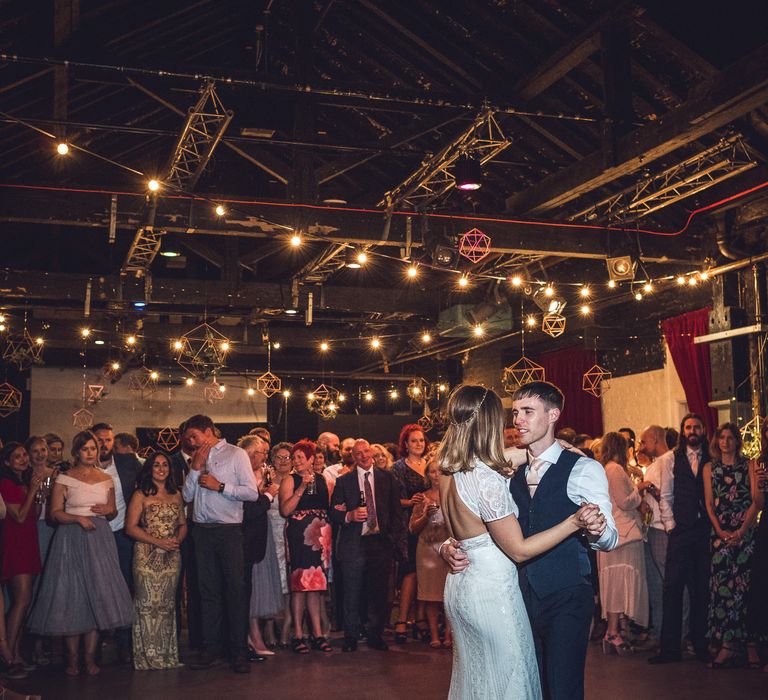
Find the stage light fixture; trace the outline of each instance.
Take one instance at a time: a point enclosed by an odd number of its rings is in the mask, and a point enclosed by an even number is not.
[[[454,167],[454,175],[457,189],[464,191],[474,191],[480,189],[482,185],[482,169],[479,161],[467,155],[462,155],[456,161]]]
[[[606,258],[606,264],[610,278],[615,281],[632,280],[634,277],[637,265],[637,261],[630,255],[616,255],[618,256]]]

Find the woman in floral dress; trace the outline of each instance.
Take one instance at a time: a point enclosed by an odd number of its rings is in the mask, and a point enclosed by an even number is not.
[[[720,646],[719,652],[709,665],[714,668],[730,666],[737,661],[740,647],[747,641],[746,620],[746,599],[750,585],[751,563],[755,545],[755,526],[760,500],[754,466],[741,454],[742,440],[738,427],[731,422],[718,426],[710,445],[711,462],[704,465],[703,472],[706,508],[713,528],[708,637]]]
[[[135,589],[135,619],[133,629],[133,663],[136,670],[166,669],[179,667],[175,603],[175,596],[181,567],[180,546],[187,533],[182,497],[171,473],[169,457],[163,453],[155,453],[145,463],[137,479],[138,487],[131,500],[126,515],[126,533],[135,540],[133,570]]]
[[[316,476],[312,468],[316,448],[311,440],[301,440],[292,447],[293,474],[283,480],[280,486],[279,498],[280,514],[286,518],[285,534],[288,556],[292,614],[294,629],[293,651],[302,654],[309,653],[309,646],[303,638],[302,626],[305,607],[308,611],[313,632],[312,648],[327,653],[332,648],[323,634],[320,608],[328,585],[327,574],[331,556],[331,526],[328,520],[329,494],[324,478]]]

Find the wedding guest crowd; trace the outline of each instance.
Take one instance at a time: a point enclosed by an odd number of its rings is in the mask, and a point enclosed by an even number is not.
[[[437,552],[448,535],[439,500],[436,446],[418,423],[403,425],[396,444],[325,432],[312,439],[273,444],[268,429],[258,426],[231,445],[208,416],[196,415],[179,427],[179,447],[172,455],[158,450],[140,461],[137,436],[103,422],[67,441],[52,433],[6,444],[0,453],[0,505],[2,556],[0,576],[7,597],[0,599],[0,663],[6,678],[19,678],[50,662],[63,637],[65,674],[98,674],[111,644],[117,662],[132,662],[136,670],[177,668],[208,669],[225,657],[238,674],[284,650],[301,655],[356,650],[362,639],[374,650],[386,651],[388,637],[398,644],[425,642],[435,650],[452,647],[452,635],[441,606],[448,567]],[[627,655],[656,649],[651,663],[675,662],[689,651],[715,669],[737,665],[762,668],[768,632],[768,518],[758,519],[765,501],[768,423],[763,424],[761,457],[746,459],[737,425],[721,424],[708,441],[703,418],[688,413],[677,430],[652,424],[637,433],[626,427],[595,437],[566,428],[558,432],[560,441],[595,457],[605,468],[620,543],[613,551],[597,553],[596,599],[605,625],[595,634],[607,654]],[[520,434],[510,418],[504,429],[505,447],[517,446]],[[181,640],[197,655],[184,658]],[[341,643],[332,641],[331,629],[344,634]]]

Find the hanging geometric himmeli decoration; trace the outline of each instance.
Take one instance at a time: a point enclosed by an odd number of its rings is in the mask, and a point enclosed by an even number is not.
[[[140,458],[145,460],[152,456],[155,452],[154,448],[150,446],[146,446],[139,449],[136,454]]]
[[[412,401],[422,404],[426,401],[429,389],[426,381],[422,378],[415,378],[408,386],[406,390],[408,395]]]
[[[81,431],[90,429],[93,423],[94,414],[85,408],[81,408],[73,413],[73,427]]]
[[[86,399],[87,405],[94,405],[100,401],[104,398],[104,385],[88,385],[87,389],[88,393]]]
[[[566,327],[566,319],[562,314],[556,313],[550,313],[544,315],[542,322],[542,331],[554,338],[561,336],[564,332]]]
[[[14,386],[7,382],[3,382],[0,386],[0,418],[4,418],[20,410],[23,398],[22,392]]]
[[[171,427],[167,427],[159,430],[156,442],[158,446],[164,451],[169,453],[176,449],[180,443],[179,430]]]
[[[214,378],[211,383],[206,384],[204,388],[203,393],[206,402],[212,405],[219,401],[223,400],[225,393],[225,388],[217,382],[215,378]]]
[[[269,371],[268,371],[256,378],[256,390],[268,398],[281,391],[282,384],[281,379]]]
[[[613,373],[595,363],[583,376],[582,383],[582,389],[586,392],[598,398],[610,388],[610,381]]]
[[[743,443],[743,451],[746,456],[751,459],[758,459],[761,453],[762,445],[762,427],[764,419],[761,416],[757,415],[742,426],[740,430]]]
[[[339,391],[322,383],[308,395],[307,409],[315,413],[324,418],[333,418],[337,415],[339,407]]]
[[[28,369],[33,365],[42,365],[43,338],[40,337],[33,339],[25,327],[23,333],[17,336],[9,336],[5,347],[2,356],[5,361],[9,363],[14,364],[22,371]]]
[[[425,401],[424,408],[424,412],[422,416],[417,420],[418,425],[426,432],[430,431],[433,426],[433,422],[431,412],[428,404]]]
[[[430,415],[432,422],[432,428],[439,431],[446,430],[450,422],[448,415],[445,411],[441,410],[434,410]]]
[[[459,253],[473,263],[477,263],[489,254],[491,243],[491,238],[477,228],[473,228],[462,235],[459,242]]]
[[[151,395],[157,390],[158,386],[159,372],[143,367],[139,370],[130,376],[129,383],[129,391],[141,394],[142,399],[146,398]]]
[[[505,392],[511,395],[522,385],[535,381],[545,381],[545,368],[523,355],[516,362],[509,366],[504,368],[502,376],[502,382]]]
[[[191,375],[200,378],[208,376],[222,369],[226,364],[226,357],[230,347],[230,341],[221,333],[207,323],[202,323],[172,343],[172,348],[175,355],[176,362]]]

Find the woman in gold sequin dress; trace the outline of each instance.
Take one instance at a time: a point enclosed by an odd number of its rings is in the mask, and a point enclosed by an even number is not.
[[[133,628],[133,662],[136,670],[166,669],[179,667],[176,626],[175,597],[181,566],[180,545],[187,533],[187,529],[181,494],[172,477],[169,457],[163,453],[156,453],[146,461],[138,478],[138,487],[130,502],[126,517],[126,533],[135,540],[133,569],[135,592],[135,620]]]

